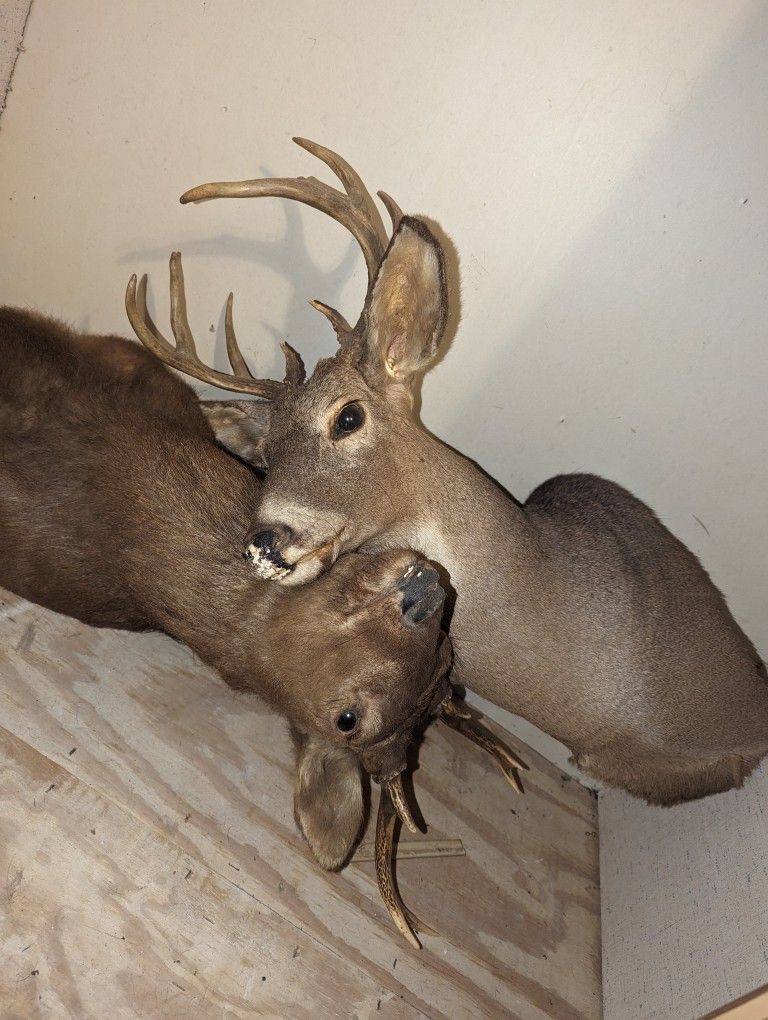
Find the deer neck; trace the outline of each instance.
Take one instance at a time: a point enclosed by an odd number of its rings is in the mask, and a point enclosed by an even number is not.
[[[414,548],[443,567],[448,573],[452,585],[458,589],[483,578],[487,581],[512,570],[524,572],[534,566],[538,556],[538,544],[535,533],[520,506],[472,461],[427,433],[419,458],[421,467],[417,492],[409,485],[409,510],[407,519],[401,520],[396,529],[403,541],[414,543]],[[414,505],[418,507],[417,515],[412,514]]]
[[[124,505],[142,505],[142,510],[120,553],[130,589],[149,622],[189,645],[205,662],[228,674],[228,665],[236,659],[233,650],[246,646],[251,653],[261,631],[261,618],[269,611],[270,587],[254,577],[252,569],[242,558],[242,541],[259,499],[261,485],[253,473],[214,446],[177,429],[166,435],[159,432],[154,443],[146,448],[141,471],[121,473]],[[153,495],[151,502],[143,498],[148,479]]]
[[[539,541],[539,536],[519,504],[467,458],[429,436],[429,447],[420,451],[423,472],[417,493],[409,490],[411,505],[419,505],[418,517],[403,520],[386,541],[412,547],[444,568],[456,595],[450,630],[455,652],[454,679],[487,698],[503,705],[507,691],[515,691],[515,702],[503,706],[534,721],[545,698],[540,690],[542,670],[557,671],[562,661],[561,592],[556,569]]]

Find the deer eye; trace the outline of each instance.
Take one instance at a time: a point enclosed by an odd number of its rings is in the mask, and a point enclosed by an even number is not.
[[[361,405],[355,401],[346,405],[341,409],[336,418],[334,424],[334,434],[337,436],[350,434],[360,429],[365,421],[365,413]]]
[[[356,728],[358,721],[358,716],[356,712],[352,710],[347,710],[339,715],[336,721],[337,728],[345,733],[350,733]]]

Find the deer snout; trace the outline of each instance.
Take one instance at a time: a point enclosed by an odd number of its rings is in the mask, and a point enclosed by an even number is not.
[[[401,593],[401,609],[406,626],[417,627],[432,617],[444,605],[445,593],[441,585],[438,572],[428,564],[419,562],[413,565],[396,586]]]
[[[266,580],[273,579],[279,579],[288,575],[293,569],[293,565],[284,558],[282,551],[290,545],[294,537],[293,530],[287,525],[277,525],[254,532],[245,539],[244,557],[252,563],[260,577]]]
[[[321,539],[311,537],[315,533],[299,526],[298,529],[284,523],[268,523],[262,522],[247,536],[244,549],[244,556],[255,568],[261,579],[276,580],[286,585],[300,585],[312,580],[331,567],[341,552],[345,539],[345,531],[342,525],[329,533],[329,537]]]

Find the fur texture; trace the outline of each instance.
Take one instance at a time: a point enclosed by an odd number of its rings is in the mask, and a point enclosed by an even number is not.
[[[318,859],[328,868],[342,864],[362,823],[361,764],[372,773],[392,768],[393,757],[402,759],[421,718],[416,711],[438,668],[445,673],[444,645],[438,660],[439,612],[414,628],[404,617],[402,577],[417,558],[410,552],[346,556],[314,584],[291,591],[258,581],[242,557],[242,540],[260,499],[260,481],[251,469],[221,450],[192,390],[143,348],[120,338],[82,336],[53,321],[20,310],[0,309],[0,584],[42,605],[97,626],[162,630],[189,645],[233,687],[260,694],[291,721],[298,755],[297,815]],[[355,709],[360,722],[349,736],[340,731],[335,720],[348,709]]]

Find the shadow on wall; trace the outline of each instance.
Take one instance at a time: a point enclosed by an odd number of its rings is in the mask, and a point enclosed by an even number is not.
[[[285,233],[277,240],[245,239],[230,234],[184,243],[182,255],[188,270],[196,256],[250,263],[255,267],[262,266],[283,277],[290,285],[290,298],[283,328],[279,328],[257,321],[258,336],[248,336],[242,322],[238,325],[238,294],[234,295],[234,323],[239,342],[253,370],[282,379],[283,362],[279,342],[288,338],[305,358],[309,371],[316,357],[334,354],[336,347],[335,335],[326,320],[307,303],[316,297],[343,310],[341,298],[351,277],[361,276],[359,309],[365,292],[364,264],[356,242],[350,238],[343,256],[330,270],[324,270],[315,263],[307,248],[302,213],[297,204],[279,199],[266,200],[279,203],[285,218]],[[156,265],[170,256],[170,250],[157,247],[135,247],[122,255],[119,262],[131,267],[150,265],[147,299],[148,309],[163,334],[170,337],[170,324],[162,317],[167,314],[168,274]],[[224,330],[225,293],[218,309],[200,307],[191,286],[186,286],[191,319],[201,320],[218,312],[214,364],[217,369],[229,371]],[[243,199],[244,213],[253,217],[254,233],[258,233],[258,215],[264,199]],[[232,398],[233,394],[208,386],[203,392],[207,396]],[[262,168],[262,176],[274,176]]]
[[[760,7],[729,55],[724,55],[708,77],[686,85],[687,95],[670,108],[668,127],[610,197],[610,203],[556,273],[531,314],[507,333],[499,347],[484,347],[486,369],[460,405],[453,404],[451,418],[459,422],[491,393],[506,398],[515,436],[537,443],[537,422],[514,418],[515,390],[534,388],[542,394],[542,422],[548,422],[558,406],[577,415],[612,406],[625,418],[627,433],[633,416],[654,423],[657,411],[666,410],[664,420],[656,420],[660,440],[684,425],[693,408],[680,406],[674,386],[683,377],[698,376],[700,400],[714,411],[737,391],[746,418],[766,413],[766,402],[756,398],[768,379],[768,361],[765,356],[768,304],[766,241],[768,237],[768,195],[765,188],[765,169],[768,162],[768,109],[762,92],[754,87],[754,71],[764,60],[764,40],[768,31],[768,8]],[[606,397],[606,371],[612,372],[612,394]],[[575,465],[552,463],[552,470],[573,469]],[[550,450],[543,447],[539,461],[552,459]],[[742,465],[733,465],[733,479],[739,478]],[[688,437],[694,450],[703,437]],[[755,397],[754,404],[743,406],[744,397]],[[675,441],[687,439],[679,430]]]

